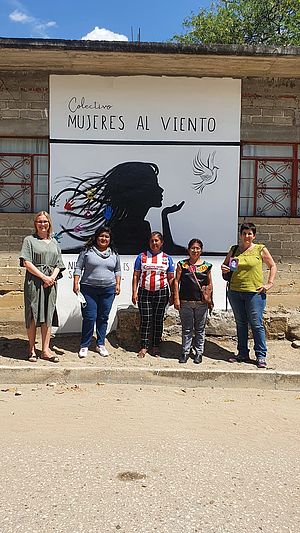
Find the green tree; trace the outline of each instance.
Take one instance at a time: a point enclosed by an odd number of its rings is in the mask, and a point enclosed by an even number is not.
[[[217,0],[208,8],[202,8],[197,15],[193,13],[183,21],[183,27],[186,32],[181,35],[175,35],[172,40],[184,44],[253,44],[276,45],[300,45],[300,0]]]

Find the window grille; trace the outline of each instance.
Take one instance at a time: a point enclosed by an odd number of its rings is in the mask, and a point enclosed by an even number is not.
[[[300,216],[300,144],[296,143],[269,144],[265,143],[243,143],[241,149],[240,190],[240,199],[239,212],[240,216],[285,217],[296,217]]]
[[[8,212],[12,213],[21,212],[37,212],[41,210],[48,210],[49,198],[48,155],[48,139],[10,138],[0,138],[0,212]]]

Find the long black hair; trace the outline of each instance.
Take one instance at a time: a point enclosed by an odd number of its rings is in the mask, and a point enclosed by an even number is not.
[[[112,233],[110,228],[106,226],[101,226],[95,231],[94,235],[89,238],[84,247],[88,250],[94,246],[97,247],[97,240],[99,236],[103,233],[108,233],[110,238],[110,241],[109,246],[112,251],[116,253],[117,253],[117,251],[115,247],[113,242]]]
[[[143,184],[143,176],[158,177],[159,167],[154,163],[130,161],[121,163],[111,169],[104,174],[95,173],[81,177],[71,176],[67,177],[70,185],[51,198],[50,205],[53,207],[57,206],[62,195],[69,195],[60,214],[64,214],[77,223],[75,227],[69,228],[62,224],[60,234],[66,233],[76,240],[83,241],[90,238],[100,225],[112,228],[116,222],[120,222],[128,217],[129,210],[135,206],[134,198],[136,190]]]

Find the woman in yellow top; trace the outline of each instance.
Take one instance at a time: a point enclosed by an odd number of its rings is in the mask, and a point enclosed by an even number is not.
[[[266,303],[266,293],[273,285],[277,269],[276,265],[270,253],[264,244],[255,244],[256,228],[254,224],[252,222],[241,224],[240,235],[241,242],[238,248],[232,246],[221,267],[222,273],[232,271],[228,294],[228,298],[233,311],[236,323],[238,342],[237,346],[238,352],[237,356],[229,360],[231,362],[249,362],[248,331],[248,324],[250,324],[252,330],[254,341],[254,349],[258,368],[266,368],[266,360],[267,350],[263,320],[263,314]],[[263,284],[263,262],[267,265],[269,272],[267,283]]]

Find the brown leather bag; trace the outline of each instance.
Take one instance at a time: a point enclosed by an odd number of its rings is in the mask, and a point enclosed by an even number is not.
[[[213,305],[213,301],[212,298],[213,294],[213,290],[211,285],[205,285],[201,287],[201,288],[203,300],[206,303],[210,306]]]
[[[202,294],[202,301],[208,305],[210,311],[212,311],[213,307],[214,307],[213,298],[213,289],[211,285],[203,285],[202,287],[194,271],[192,269],[191,271],[200,290]]]

